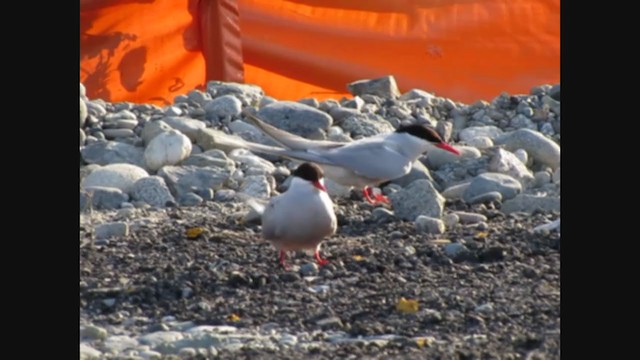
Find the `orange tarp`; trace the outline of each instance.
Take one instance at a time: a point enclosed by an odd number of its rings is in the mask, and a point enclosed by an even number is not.
[[[118,0],[81,0],[80,79],[85,85],[90,98],[100,97],[110,101],[124,101],[167,103],[175,96],[204,85],[207,80],[242,81],[259,85],[274,98],[296,100],[304,97],[337,98],[347,94],[346,84],[355,80],[391,75],[395,76],[401,91],[419,88],[464,102],[493,98],[501,92],[522,93],[539,84],[560,82],[560,0],[385,0],[354,1],[332,0]]]

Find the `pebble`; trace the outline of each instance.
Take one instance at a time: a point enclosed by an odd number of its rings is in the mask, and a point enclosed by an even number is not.
[[[118,188],[94,186],[86,187],[80,191],[80,210],[83,211],[91,209],[102,210],[120,209],[121,204],[129,200],[129,196]]]
[[[120,189],[124,193],[129,193],[135,182],[140,179],[150,175],[143,169],[137,166],[129,164],[110,164],[94,170],[84,178],[81,184],[81,188],[94,187],[108,187]]]
[[[453,185],[449,187],[442,192],[442,196],[449,200],[453,200],[462,198],[463,195],[466,190],[469,186],[470,185],[470,181],[459,184]]]
[[[162,133],[167,132],[172,130],[172,127],[168,125],[168,124],[161,120],[157,120],[155,121],[150,121],[145,124],[141,133],[141,136],[145,144],[149,144],[154,138]]]
[[[513,198],[522,191],[522,185],[517,180],[510,176],[498,173],[483,173],[483,174],[476,176],[471,182],[469,186],[465,191],[463,195],[464,201],[468,203],[474,198],[479,195],[494,191],[501,193],[503,199],[507,200]]]
[[[344,131],[352,137],[367,137],[374,136],[379,134],[392,132],[395,130],[392,125],[381,116],[376,114],[369,114],[358,114],[347,117],[340,125]]]
[[[107,353],[117,354],[121,353],[125,350],[130,349],[134,349],[139,345],[137,340],[125,335],[113,335],[106,339],[103,345]]]
[[[461,211],[457,211],[453,213],[453,214],[457,215],[461,224],[475,224],[480,222],[487,221],[487,217],[481,214],[466,212]]]
[[[192,119],[185,117],[180,117],[171,116],[161,119],[169,126],[187,136],[191,141],[195,141],[199,130],[206,128],[206,123],[198,120]]]
[[[551,181],[551,174],[550,174],[546,171],[539,171],[534,174],[535,182],[534,181],[535,187],[542,187],[545,185],[549,184]]]
[[[249,175],[244,178],[240,187],[239,192],[243,193],[256,198],[265,199],[269,199],[271,195],[271,189],[268,181],[266,175]]]
[[[327,130],[332,124],[332,119],[330,115],[313,107],[298,103],[289,101],[280,101],[264,107],[258,111],[257,116],[264,121],[278,128],[303,137],[308,137],[314,134],[318,129]]]
[[[403,220],[414,221],[418,216],[423,215],[437,219],[441,218],[445,200],[437,191],[429,180],[420,179],[413,182],[403,189],[388,195],[393,207],[395,215]]]
[[[231,117],[240,115],[242,109],[242,105],[241,101],[232,95],[224,95],[207,102],[204,108],[207,114],[208,118],[216,117],[221,118],[231,116]]]
[[[214,201],[221,202],[226,202],[233,201],[235,198],[236,193],[234,190],[230,189],[221,189],[217,191],[216,190],[214,197]]]
[[[99,351],[95,349],[89,345],[84,343],[80,343],[79,355],[79,359],[82,360],[97,360],[101,358],[103,353]]]
[[[503,198],[501,193],[497,191],[489,191],[491,192],[484,193],[471,198],[466,202],[472,205],[476,204],[491,203],[501,203]]]
[[[511,151],[519,149],[523,149],[535,160],[554,169],[560,166],[560,146],[540,133],[529,129],[522,129],[509,133],[505,134],[495,139],[494,142],[499,145],[505,145],[505,149]]]
[[[503,149],[498,148],[491,160],[488,167],[489,171],[506,174],[518,180],[524,187],[534,181],[534,177],[531,172],[521,160],[512,153]]]
[[[143,152],[145,151],[142,148],[120,142],[110,141],[98,141],[81,148],[80,151],[82,158],[86,163],[93,164],[104,165],[126,163],[136,165],[140,167],[145,167]]]
[[[315,263],[304,263],[300,268],[300,272],[303,277],[312,276],[313,276],[317,275],[319,270],[317,264]]]
[[[421,233],[436,234],[440,234],[444,233],[445,229],[445,225],[442,220],[427,216],[421,215],[416,218],[415,222],[417,231]]]
[[[134,184],[131,193],[133,199],[137,201],[142,201],[152,206],[159,207],[164,207],[168,201],[175,201],[174,198],[162,177],[158,176],[150,176],[137,180]]]
[[[466,144],[472,147],[482,150],[490,148],[494,146],[493,140],[490,138],[486,136],[479,136],[470,139],[466,141]]]
[[[216,190],[220,189],[230,176],[230,172],[219,168],[201,168],[193,166],[165,166],[158,171],[158,175],[162,177],[174,195],[179,197],[184,194],[191,192],[195,189],[211,189]]]
[[[476,148],[469,146],[462,146],[456,145],[455,148],[460,152],[460,156],[445,150],[437,148],[429,151],[426,156],[426,161],[429,168],[434,169],[440,169],[443,165],[458,162],[465,159],[476,159],[481,157],[481,152]]]
[[[458,224],[460,220],[459,216],[455,213],[450,213],[445,215],[444,215],[442,220],[446,228],[451,228]]]
[[[204,201],[203,198],[192,192],[188,192],[179,197],[178,201],[179,201],[180,205],[185,206],[196,206],[200,205]]]
[[[127,223],[121,222],[110,222],[112,223],[107,223],[96,226],[95,233],[96,239],[106,239],[114,237],[123,237],[129,235],[129,227]]]
[[[352,95],[363,97],[365,94],[374,95],[387,99],[392,98],[399,98],[400,94],[395,78],[392,76],[380,77],[382,78],[360,80],[347,84],[347,88]]]
[[[371,213],[371,217],[370,217],[372,221],[380,223],[385,223],[393,221],[395,218],[395,216],[393,212],[389,210],[382,207],[376,207]]]
[[[101,327],[93,325],[89,325],[87,326],[82,326],[80,329],[80,334],[81,338],[85,338],[91,340],[102,340],[106,339],[108,335],[107,330]]]
[[[537,210],[548,211],[560,211],[560,198],[551,196],[538,196],[526,194],[520,194],[514,198],[503,203],[501,210],[503,213],[508,214],[515,212],[522,212],[531,213]]]
[[[504,133],[501,129],[495,126],[490,125],[488,126],[480,126],[468,127],[461,130],[458,135],[460,141],[468,142],[475,138],[482,137],[486,137],[492,140],[496,139],[499,136]]]
[[[166,165],[174,165],[179,163],[190,155],[192,148],[191,140],[180,132],[172,129],[171,131],[162,133],[157,136],[148,144],[144,154],[145,162],[148,169],[155,171]]]
[[[411,170],[405,175],[399,178],[392,180],[392,183],[403,187],[407,186],[416,180],[423,179],[429,180],[435,187],[439,187],[434,181],[431,175],[429,170],[423,163],[417,160],[412,164]]]
[[[84,125],[88,115],[88,110],[87,106],[85,102],[81,97],[80,100],[80,127],[81,129]]]

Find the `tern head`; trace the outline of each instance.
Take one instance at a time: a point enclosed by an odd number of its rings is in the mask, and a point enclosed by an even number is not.
[[[322,191],[327,191],[323,180],[324,174],[322,169],[317,165],[310,163],[302,163],[292,174],[292,176],[305,180],[311,183],[313,186]]]
[[[415,125],[401,126],[396,130],[396,133],[405,133],[420,139],[429,143],[434,146],[444,150],[448,151],[457,155],[460,155],[460,152],[450,145],[445,142],[437,132],[435,129],[423,125],[413,124]]]

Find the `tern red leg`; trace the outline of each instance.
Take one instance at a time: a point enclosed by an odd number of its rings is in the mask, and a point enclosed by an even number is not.
[[[367,186],[363,188],[363,194],[365,198],[369,203],[374,204],[381,203],[379,202],[389,203],[389,199],[385,196],[381,194],[374,194],[374,193],[372,188]]]
[[[286,257],[286,252],[282,250],[280,250],[279,253],[279,261],[281,265],[282,265],[285,270],[289,270],[289,266],[287,265],[285,261]]]
[[[318,264],[318,265],[322,266],[328,264],[329,261],[325,259],[321,258],[319,251],[319,250],[316,249],[314,253],[314,256]]]

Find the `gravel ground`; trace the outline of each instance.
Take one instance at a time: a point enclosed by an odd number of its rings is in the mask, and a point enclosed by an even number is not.
[[[242,205],[213,203],[188,209],[132,210],[129,214],[102,212],[84,216],[80,234],[83,245],[80,251],[80,291],[81,323],[137,334],[168,330],[162,319],[170,315],[178,322],[191,321],[187,326],[208,325],[229,325],[250,333],[263,333],[277,339],[277,334],[291,334],[299,339],[294,346],[282,345],[264,349],[250,345],[238,350],[219,350],[218,358],[328,358],[365,355],[373,358],[412,357],[483,359],[560,358],[560,236],[558,232],[532,232],[532,228],[559,218],[559,214],[507,215],[479,204],[472,209],[461,202],[447,204],[447,210],[473,210],[488,217],[486,223],[457,226],[438,236],[418,234],[411,222],[393,221],[382,224],[370,220],[371,206],[360,201],[344,200],[338,202],[339,228],[337,235],[324,243],[323,252],[331,262],[315,275],[302,276],[301,272],[311,265],[312,257],[301,252],[291,262],[301,268],[297,271],[286,272],[277,266],[277,255],[271,245],[260,240],[258,225],[241,224],[233,214],[242,211]],[[106,241],[94,241],[87,230],[94,223],[121,219],[125,214],[137,218],[128,237],[119,237]],[[418,312],[404,313],[395,309],[401,298],[418,301]],[[194,239],[188,239],[186,230],[193,227],[202,227],[206,230]],[[463,245],[465,250],[447,255],[448,242]],[[392,335],[389,341],[346,341],[350,339],[374,339],[380,335]]]

